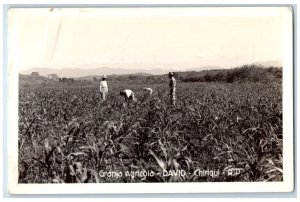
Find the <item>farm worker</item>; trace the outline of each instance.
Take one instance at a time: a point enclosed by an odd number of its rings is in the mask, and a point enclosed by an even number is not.
[[[169,72],[169,76],[170,82],[169,80],[170,94],[170,103],[173,105],[175,105],[176,97],[175,90],[176,92],[176,78],[175,80],[173,72]]]
[[[135,103],[137,100],[134,95],[134,92],[132,90],[126,89],[127,90],[120,91],[120,94],[122,97],[123,95],[126,101],[133,100]]]
[[[144,89],[150,96],[153,92],[154,91],[150,88],[144,88]]]
[[[108,88],[107,81],[106,82],[107,76],[105,75],[103,75],[102,80],[100,83],[100,92],[102,100],[106,100],[108,92]]]

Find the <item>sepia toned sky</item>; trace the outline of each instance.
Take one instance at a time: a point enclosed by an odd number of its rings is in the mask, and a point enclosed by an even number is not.
[[[238,8],[101,8],[74,8],[70,9],[64,8],[51,9],[47,8],[33,9],[10,9],[8,17],[8,49],[9,65],[18,67],[20,71],[36,67],[51,68],[95,68],[103,66],[110,67],[134,68],[144,69],[159,68],[166,69],[171,68],[181,70],[205,66],[218,66],[227,68],[248,63],[271,61],[283,62],[284,56],[286,44],[291,42],[291,11],[287,8],[243,8]]]

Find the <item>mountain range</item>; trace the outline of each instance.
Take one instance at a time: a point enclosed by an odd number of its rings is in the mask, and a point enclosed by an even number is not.
[[[176,72],[178,72],[178,69],[164,69],[160,68],[146,69],[142,69],[120,68],[105,67],[93,68],[83,68],[85,67],[79,68],[61,68],[59,69],[55,68],[51,68],[35,67],[37,68],[33,68],[26,70],[21,71],[18,73],[25,74],[30,74],[33,72],[37,72],[41,75],[43,76],[47,76],[49,74],[56,74],[60,77],[73,77],[73,78],[97,76],[108,75],[129,75],[131,74],[147,76],[148,75],[159,75],[166,74],[171,71]],[[185,71],[197,71],[217,69],[222,69],[222,67],[216,66],[201,66],[198,68],[189,68],[182,70]],[[267,61],[263,62],[258,62],[252,64],[267,66],[281,66],[281,63],[277,61]]]

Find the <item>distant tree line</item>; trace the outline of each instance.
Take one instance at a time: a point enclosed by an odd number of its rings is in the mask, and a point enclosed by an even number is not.
[[[185,82],[226,82],[230,83],[237,82],[269,82],[267,81],[282,79],[282,68],[276,67],[267,67],[265,68],[261,66],[253,65],[244,65],[244,66],[236,68],[231,69],[215,70],[207,70],[192,74],[184,76],[179,75],[179,79],[180,79]]]
[[[242,82],[266,82],[278,80],[282,79],[282,67],[265,67],[257,65],[245,65],[236,68],[228,69],[221,69],[197,71],[174,72],[174,77],[180,82],[225,82],[229,83]],[[20,75],[19,82],[21,86],[34,86],[38,85],[47,86],[55,85],[61,83],[57,86],[70,86],[68,85],[77,86],[94,86],[95,82],[99,82],[101,80],[101,76],[95,77],[90,77],[90,79],[80,79],[68,78],[64,77],[55,79],[57,77],[49,77],[40,76],[38,72],[32,72],[32,75]],[[123,82],[137,84],[152,84],[167,83],[169,80],[167,74],[161,75],[109,75],[107,80],[110,82]]]

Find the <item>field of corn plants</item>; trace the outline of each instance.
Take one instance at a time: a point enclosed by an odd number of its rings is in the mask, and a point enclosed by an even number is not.
[[[169,106],[168,84],[155,84],[146,86],[154,89],[154,94],[147,98],[142,88],[146,85],[116,83],[109,83],[110,94],[106,101],[101,101],[98,86],[91,87],[61,88],[45,88],[19,89],[19,124],[18,151],[19,183],[100,183],[123,182],[202,182],[209,181],[213,182],[252,181],[283,181],[282,148],[282,86],[280,82],[264,83],[177,83],[177,102],[175,107]],[[125,87],[134,90],[139,101],[126,103],[117,92]]]

